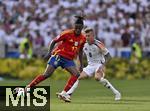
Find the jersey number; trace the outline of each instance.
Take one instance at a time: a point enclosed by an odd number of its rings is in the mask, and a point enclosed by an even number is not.
[[[90,51],[89,53],[89,57],[92,57],[92,53]]]

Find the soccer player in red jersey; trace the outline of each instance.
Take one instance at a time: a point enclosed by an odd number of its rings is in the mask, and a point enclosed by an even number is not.
[[[73,85],[76,81],[80,75],[77,69],[73,60],[78,54],[80,63],[80,68],[82,71],[82,50],[84,45],[86,41],[86,40],[85,36],[81,33],[82,30],[84,25],[83,22],[83,17],[77,16],[75,17],[77,18],[74,25],[74,29],[72,29],[64,31],[58,36],[54,39],[52,41],[50,45],[49,51],[45,57],[45,59],[49,59],[48,64],[46,68],[46,69],[42,75],[38,75],[26,88],[31,88],[43,81],[49,77],[50,77],[57,67],[61,66],[61,67],[66,69],[71,75],[71,76],[68,81],[65,87],[64,88],[63,94],[61,96],[62,99],[68,102],[71,100],[68,100],[66,96],[67,96],[66,93]],[[53,46],[57,45],[56,46],[56,47]]]

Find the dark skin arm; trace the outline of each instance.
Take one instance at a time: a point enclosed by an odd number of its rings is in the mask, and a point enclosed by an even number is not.
[[[79,58],[80,64],[79,71],[82,72],[83,68],[83,49],[81,48],[79,52]]]
[[[46,61],[51,57],[51,53],[56,43],[54,40],[52,40],[50,45],[49,48],[48,52],[47,53],[44,57],[44,61],[45,59]]]

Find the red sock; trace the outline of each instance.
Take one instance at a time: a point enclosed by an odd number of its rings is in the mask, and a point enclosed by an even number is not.
[[[46,79],[47,78],[43,75],[39,75],[33,80],[32,81],[29,85],[30,87],[34,87],[35,86],[39,83]]]
[[[71,88],[78,78],[79,77],[77,77],[73,75],[69,78],[69,79],[64,89],[65,92],[66,90],[66,92]]]

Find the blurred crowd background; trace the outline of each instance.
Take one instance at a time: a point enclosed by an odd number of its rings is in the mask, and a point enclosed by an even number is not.
[[[145,56],[150,56],[150,0],[0,0],[0,57],[19,57],[24,58],[24,56],[20,56],[20,53],[30,53],[29,58],[34,55],[36,57],[40,57],[45,54],[47,48],[51,40],[61,33],[60,32],[66,29],[71,28],[74,20],[74,16],[82,11],[86,16],[85,25],[94,28],[96,36],[96,38],[104,42],[105,46],[109,48],[113,56],[121,56],[128,57],[129,53],[131,52],[131,48],[134,43],[138,43]],[[31,49],[27,52],[25,52],[24,49]]]

